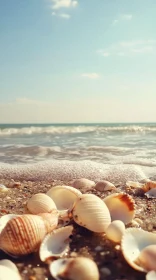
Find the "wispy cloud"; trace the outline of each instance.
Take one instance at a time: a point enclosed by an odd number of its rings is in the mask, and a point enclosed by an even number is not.
[[[96,52],[105,57],[114,56],[131,56],[145,54],[152,54],[156,52],[156,40],[134,40],[130,41],[122,41],[115,44],[113,44],[107,48],[98,50],[98,51]]]
[[[58,10],[62,8],[73,8],[77,6],[78,5],[78,1],[74,0],[51,0],[52,5],[52,9],[54,10]]]
[[[123,21],[130,21],[132,18],[133,17],[132,14],[123,14],[121,15],[115,19],[113,20],[112,25],[116,25],[120,22]]]
[[[68,19],[72,16],[66,13],[62,13],[58,15],[60,16],[59,17],[66,19]]]
[[[84,78],[95,79],[97,79],[101,76],[97,73],[84,73],[80,76]]]

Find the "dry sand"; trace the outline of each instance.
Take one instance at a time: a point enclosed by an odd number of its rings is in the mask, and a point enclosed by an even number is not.
[[[70,245],[70,249],[69,256],[85,256],[93,259],[97,263],[100,273],[100,279],[113,280],[145,280],[145,274],[134,270],[127,264],[121,253],[120,246],[106,239],[105,235],[97,234],[91,232],[75,224],[74,225],[75,230],[72,241]],[[66,181],[54,181],[49,182],[19,181],[15,183],[15,180],[0,179],[0,184],[3,184],[9,188],[8,192],[0,192],[0,216],[11,213],[21,214],[24,213],[24,207],[26,202],[33,194],[41,192],[44,193],[53,186],[58,185],[70,185],[70,182]],[[8,258],[16,264],[22,276],[23,280],[29,279],[30,280],[38,280],[53,279],[50,275],[46,264],[42,263],[39,259],[38,252],[25,257],[17,259],[13,259],[1,251],[0,252],[0,259]],[[136,205],[136,213],[135,217],[141,219],[142,223],[141,227],[146,230],[153,232],[156,232],[156,199],[149,199],[142,195],[136,195],[129,191],[124,191],[130,193],[134,198]],[[114,192],[115,191],[108,191],[104,193],[101,193],[93,189],[88,193],[93,193],[100,197],[104,197]]]

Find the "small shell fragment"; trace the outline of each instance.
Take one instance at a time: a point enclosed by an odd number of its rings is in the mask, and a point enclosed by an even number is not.
[[[95,262],[88,258],[82,257],[78,257],[76,258],[60,259],[55,261],[50,264],[49,269],[52,276],[56,279],[80,280],[99,280],[100,277],[99,274],[98,268]]]
[[[41,261],[45,262],[48,261],[54,257],[61,257],[66,253],[67,253],[69,249],[70,237],[72,234],[73,230],[73,226],[65,226],[67,227],[60,228],[55,230],[51,233],[47,235],[46,236],[42,242],[40,248],[39,253]]]
[[[110,212],[109,211],[107,207],[100,198],[93,194],[83,194],[76,202],[72,212],[74,221],[81,226],[82,226],[94,232],[105,232],[106,229],[111,222]]]
[[[120,220],[123,221],[124,224],[127,224],[131,222],[134,217],[135,213],[135,203],[131,196],[125,193],[115,193],[108,196],[103,199],[104,202],[107,206],[110,212],[111,217],[112,221],[116,220]]]
[[[116,220],[114,221],[110,224],[106,230],[106,234],[107,238],[113,241],[114,242],[120,243],[118,242],[120,242],[125,231],[125,226],[123,222],[119,220]]]
[[[115,185],[108,181],[102,180],[104,181],[100,181],[96,183],[95,188],[97,190],[101,192],[106,191],[107,191],[111,190],[116,189]]]
[[[51,197],[55,203],[57,207],[58,210],[63,210],[71,208],[74,203],[78,197],[79,197],[83,194],[80,191],[72,187],[68,186],[54,186],[56,187],[52,187],[47,193],[47,195]]]
[[[124,257],[130,266],[131,266],[135,269],[141,271],[147,271],[147,267],[146,269],[141,263],[138,263],[138,258],[140,255],[141,251],[142,251],[148,246],[153,245],[151,246],[156,245],[156,234],[151,232],[145,231],[141,229],[133,228],[130,228],[126,229],[121,241],[121,249]],[[146,261],[146,265],[149,266],[148,260],[150,260],[147,257]]]
[[[53,200],[47,195],[43,193],[39,193],[34,195],[28,200],[27,205],[27,207],[30,213],[32,214],[36,214],[36,215],[40,213],[49,213],[53,211],[53,209],[56,209],[56,206]]]

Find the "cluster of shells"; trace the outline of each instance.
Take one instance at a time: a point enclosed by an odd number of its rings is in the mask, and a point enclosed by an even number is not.
[[[69,186],[54,186],[46,194],[40,193],[33,195],[27,202],[25,214],[21,215],[9,214],[0,218],[0,249],[9,255],[17,257],[23,256],[38,251],[41,260],[49,266],[49,270],[52,276],[56,279],[87,280],[87,279],[96,280],[100,279],[98,267],[94,261],[85,257],[77,257],[67,258],[67,252],[69,251],[71,238],[74,230],[74,225],[73,221],[80,226],[84,227],[93,232],[101,234],[113,242],[120,244],[123,255],[128,264],[137,270],[147,273],[146,280],[156,279],[156,234],[137,228],[127,227],[132,222],[135,216],[135,202],[131,196],[125,193],[116,192],[102,199],[93,194],[83,194],[77,188]],[[15,280],[22,279],[15,265],[10,260],[2,260],[0,263],[0,279],[13,279]],[[106,189],[116,189],[111,183],[107,182],[105,185]],[[104,185],[97,184],[97,189]]]

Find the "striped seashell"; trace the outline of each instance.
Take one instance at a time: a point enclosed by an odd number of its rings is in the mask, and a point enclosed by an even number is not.
[[[75,222],[81,226],[85,227],[90,230],[94,232],[105,232],[106,229],[111,222],[111,219],[109,211],[107,207],[100,198],[93,194],[84,194],[79,198],[78,198],[72,211],[73,218]]]
[[[15,256],[25,255],[34,252],[38,249],[41,242],[47,233],[51,232],[57,226],[58,222],[58,214],[56,210],[55,212],[54,212],[50,214],[42,214],[38,216],[36,215],[23,215],[13,218],[9,221],[8,222],[2,231],[0,235],[0,249],[9,254]]]
[[[34,214],[45,213],[49,213],[56,209],[56,206],[53,200],[47,195],[43,193],[39,193],[34,195],[28,200],[27,204],[27,208],[30,213]]]
[[[123,221],[124,224],[127,224],[131,222],[134,217],[135,213],[135,203],[131,196],[125,193],[115,193],[108,196],[103,199],[104,202],[107,206],[110,212],[111,218],[112,221],[116,220],[120,220]]]

